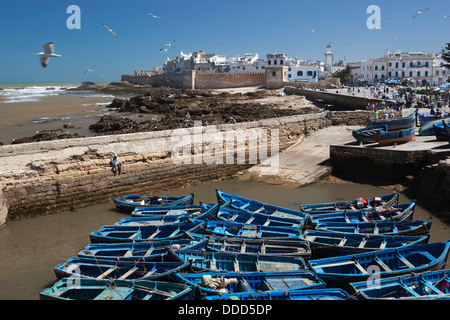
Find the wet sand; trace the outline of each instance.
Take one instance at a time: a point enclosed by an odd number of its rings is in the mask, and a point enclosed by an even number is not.
[[[7,145],[14,139],[32,136],[38,131],[45,130],[58,130],[69,131],[69,133],[76,133],[87,136],[89,133],[88,126],[96,121],[100,115],[108,112],[107,105],[112,101],[113,97],[89,97],[67,96],[51,96],[42,98],[38,101],[24,102],[0,102],[0,112],[1,116],[0,127],[0,141]],[[75,129],[67,129],[62,126],[69,123],[75,125]]]
[[[111,96],[49,96],[43,97],[38,101],[22,102],[5,102],[0,100],[0,141],[4,144],[10,144],[15,139],[34,136],[38,132],[45,130],[62,130],[58,133],[66,132],[70,134],[77,134],[84,137],[95,136],[95,132],[89,129],[90,125],[96,123],[104,115],[109,114],[113,115],[118,113],[107,107],[115,97]],[[155,116],[150,114],[143,115],[123,113],[120,115],[142,120]],[[63,127],[68,124],[74,127],[68,128]]]

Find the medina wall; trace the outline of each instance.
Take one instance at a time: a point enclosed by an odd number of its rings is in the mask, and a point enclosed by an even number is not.
[[[195,73],[195,89],[212,89],[227,88],[248,87],[264,85],[265,83],[265,73]]]

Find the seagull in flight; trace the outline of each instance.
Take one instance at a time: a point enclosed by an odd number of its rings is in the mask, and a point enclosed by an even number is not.
[[[88,69],[85,71],[84,72],[85,75],[87,72],[92,72],[95,67],[96,66],[92,66],[92,67]]]
[[[55,54],[54,51],[54,44],[53,42],[49,42],[43,45],[44,50],[45,51],[37,54],[36,55],[36,56],[40,56],[40,60],[42,65],[44,68],[47,67],[49,59],[52,57],[61,57],[61,55]]]
[[[413,19],[415,19],[418,15],[422,15],[425,11],[429,10],[429,8],[426,8],[422,9],[423,10],[417,12],[414,16]]]
[[[162,17],[161,19],[160,17],[155,15],[151,13],[146,13],[146,14],[151,16],[156,19],[160,19],[158,20],[162,21]]]
[[[393,37],[392,40],[396,41],[399,40],[395,37]]]
[[[171,41],[166,44],[159,50],[160,52],[164,50],[165,51],[167,51],[171,46],[172,48],[172,43],[176,41],[174,40]]]
[[[311,30],[309,30],[309,32],[314,33],[317,31],[313,29]]]
[[[119,37],[112,31],[114,30],[112,30],[104,24],[101,24],[109,31],[107,32],[111,32],[117,39]]]

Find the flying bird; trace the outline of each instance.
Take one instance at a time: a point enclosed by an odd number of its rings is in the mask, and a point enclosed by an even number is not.
[[[309,32],[314,33],[317,31],[313,29],[311,30],[309,30]]]
[[[399,40],[395,37],[393,37],[392,40],[396,41]]]
[[[444,15],[444,16],[441,17],[443,18],[449,18],[450,16],[448,16]]]
[[[87,72],[92,72],[95,67],[96,66],[92,66],[92,67],[88,69],[85,71],[84,72],[85,75]]]
[[[113,34],[117,39],[119,37],[112,31],[114,30],[112,30],[104,24],[102,24],[108,31],[109,32]]]
[[[158,20],[162,21],[162,17],[161,19],[160,17],[155,15],[151,13],[146,13],[146,14],[151,16],[156,19],[160,19]]]
[[[36,56],[40,56],[40,60],[42,65],[44,68],[47,67],[49,59],[52,57],[61,57],[61,55],[55,54],[54,51],[54,44],[53,42],[49,42],[43,45],[44,50],[45,51],[37,54],[36,55]]]
[[[167,51],[170,47],[174,46],[171,44],[176,41],[174,40],[171,41],[166,44],[159,50],[161,54],[161,51],[164,51],[162,50]]]
[[[418,16],[423,14],[425,10],[426,11],[430,9],[429,8],[426,8],[422,9],[423,10],[417,12],[414,16],[413,19],[414,19]]]

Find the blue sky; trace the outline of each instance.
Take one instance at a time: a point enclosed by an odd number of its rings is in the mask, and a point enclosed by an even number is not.
[[[228,56],[256,53],[263,57],[268,53],[278,52],[303,59],[323,59],[324,48],[330,41],[336,59],[343,59],[347,62],[382,56],[386,49],[395,50],[439,52],[445,43],[449,41],[450,18],[442,19],[442,15],[450,15],[450,0],[370,0],[317,0],[313,1],[293,0],[230,0],[226,1],[210,0],[40,0],[2,0],[0,6],[0,25],[2,32],[2,49],[0,67],[0,82],[59,82],[82,81],[119,81],[121,74],[131,73],[135,70],[150,70],[182,51],[186,53],[202,50]],[[42,45],[51,41],[55,43],[55,51],[63,57],[51,59],[49,66],[44,70],[35,54],[42,51]],[[365,12],[370,5],[379,5],[382,16],[390,19],[381,21],[381,29],[369,30],[365,24],[370,15]],[[70,15],[66,11],[69,5],[78,5],[81,10],[81,29],[67,29],[66,22]],[[175,47],[160,55],[159,50],[166,42],[176,40]],[[150,12],[164,18],[160,23],[144,13]],[[114,30],[118,38],[109,33],[102,26],[102,22]],[[414,14],[425,7],[430,9],[414,20]],[[91,66],[97,66],[92,73],[82,73]],[[311,34],[310,29],[318,30]]]

